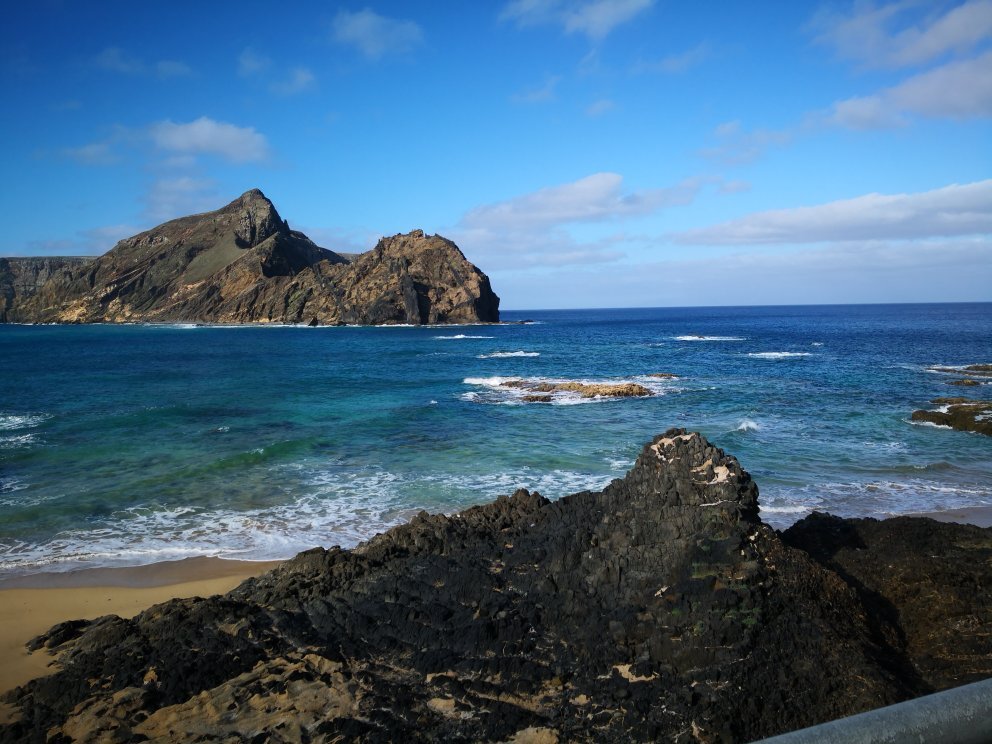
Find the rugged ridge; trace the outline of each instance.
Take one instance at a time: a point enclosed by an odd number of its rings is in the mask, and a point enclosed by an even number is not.
[[[82,265],[67,264],[29,291],[10,294],[8,317],[27,322],[160,322],[357,324],[498,322],[498,298],[492,291],[487,277],[468,261],[453,242],[418,231],[381,240],[375,249],[352,260],[315,244],[305,234],[291,229],[260,190],[252,189],[220,210],[176,219],[122,241],[105,254]]]
[[[988,675],[992,531],[923,519],[843,520],[816,514],[782,536],[759,521],[757,487],[737,461],[698,435],[674,428],[646,445],[631,473],[599,492],[583,492],[552,502],[525,490],[452,516],[423,514],[355,549],[311,550],[222,597],[168,601],[127,620],[114,617],[58,625],[33,643],[61,653],[61,670],[4,696],[2,741],[352,741],[744,741],[835,718]]]

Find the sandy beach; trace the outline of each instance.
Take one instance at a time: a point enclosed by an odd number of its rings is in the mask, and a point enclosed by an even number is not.
[[[245,579],[265,572],[276,566],[279,562],[254,562],[225,560],[217,558],[195,558],[136,567],[93,569],[61,573],[38,574],[0,582],[0,693],[50,672],[48,666],[55,658],[43,650],[28,654],[24,644],[57,623],[71,619],[90,619],[110,614],[130,617],[151,606],[171,599],[220,594],[231,590]]]

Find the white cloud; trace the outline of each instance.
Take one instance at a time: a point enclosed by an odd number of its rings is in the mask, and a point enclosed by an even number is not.
[[[557,86],[562,79],[561,76],[554,75],[548,77],[542,85],[538,87],[529,89],[513,95],[511,98],[514,102],[523,103],[541,103],[554,100]]]
[[[232,124],[217,121],[205,116],[183,125],[169,120],[154,124],[149,127],[149,134],[154,144],[161,149],[182,154],[213,154],[235,163],[241,163],[267,160],[269,153],[268,145],[264,136],[251,127],[239,127]]]
[[[750,182],[739,180],[723,180],[721,179],[718,184],[718,189],[721,193],[725,193],[729,194],[734,193],[741,193],[749,191],[752,186]]]
[[[628,22],[654,4],[654,0],[512,0],[502,10],[499,20],[515,22],[519,27],[543,25],[559,25],[566,34],[582,33],[594,41],[602,40],[617,27]]]
[[[826,241],[904,240],[992,233],[992,179],[963,185],[956,184],[921,193],[886,195],[876,193],[815,206],[759,212],[739,219],[708,227],[686,231],[672,236],[677,243],[718,245],[737,244],[811,243]]]
[[[873,95],[848,99],[835,103],[826,117],[829,123],[853,129],[889,128],[906,124],[906,114],[915,114],[933,118],[967,119],[992,116],[992,50],[973,59],[953,61],[910,77],[901,83]]]
[[[108,47],[102,51],[96,56],[95,61],[100,68],[113,72],[129,75],[135,75],[142,74],[145,70],[144,64],[136,58],[128,54],[123,50],[117,47]]]
[[[611,111],[615,108],[615,103],[609,99],[601,99],[596,101],[586,108],[585,114],[590,117],[599,117]]]
[[[163,79],[182,77],[187,77],[192,75],[192,69],[187,65],[179,61],[171,60],[162,60],[156,63],[155,67],[157,75]]]
[[[704,43],[679,54],[669,55],[655,61],[640,61],[634,67],[634,72],[641,73],[658,73],[672,75],[681,74],[700,64],[710,56],[710,50],[708,45]]]
[[[101,51],[94,59],[95,64],[102,69],[120,74],[134,76],[145,75],[151,73],[164,80],[165,79],[190,76],[193,70],[185,63],[175,60],[161,60],[149,65],[140,59],[117,47],[108,47]]]
[[[689,204],[699,189],[698,181],[687,181],[673,187],[622,193],[622,176],[615,173],[597,173],[567,184],[550,187],[494,204],[477,207],[466,213],[460,223],[466,227],[506,229],[538,229],[579,222],[605,222],[615,218],[647,215],[668,206]]]
[[[368,7],[360,11],[352,12],[341,9],[333,21],[333,39],[339,43],[355,47],[368,59],[376,60],[389,53],[400,53],[409,51],[420,45],[423,40],[423,32],[419,25],[412,21],[388,18],[377,14]]]
[[[703,183],[702,179],[690,179],[669,188],[649,189],[625,193],[622,189],[622,176],[614,173],[599,173],[569,183],[543,189],[497,203],[480,206],[468,211],[450,232],[458,244],[488,267],[514,269],[593,263],[608,263],[624,257],[624,246],[631,238],[622,231],[604,238],[583,241],[575,238],[569,228],[579,224],[608,224],[624,218],[634,218],[649,215],[665,208],[690,203]]]
[[[221,203],[222,197],[217,194],[212,181],[190,177],[159,179],[153,183],[145,197],[146,206],[145,215],[148,219],[156,224],[182,216],[214,209]]]
[[[304,92],[313,88],[316,79],[312,71],[305,67],[298,67],[291,70],[288,78],[276,82],[271,85],[271,90],[279,95],[288,96]]]
[[[913,77],[888,91],[887,96],[899,108],[932,117],[968,118],[992,116],[992,50],[974,59],[953,62]]]
[[[730,166],[749,164],[762,157],[769,148],[788,144],[793,139],[793,132],[786,130],[771,130],[767,129],[745,130],[739,121],[735,120],[720,124],[715,128],[713,133],[717,141],[715,145],[701,149],[700,154],[705,157]]]
[[[98,142],[89,144],[74,148],[68,148],[63,151],[65,155],[79,163],[85,165],[111,165],[118,162],[118,157],[112,152],[109,142]]]
[[[241,52],[238,58],[238,74],[245,77],[254,75],[265,70],[270,66],[271,62],[269,58],[255,52],[252,48],[248,47]]]
[[[849,13],[822,12],[812,21],[812,27],[817,34],[817,41],[834,48],[839,57],[858,62],[869,67],[897,68],[927,64],[950,54],[968,53],[992,38],[992,0],[971,0],[943,12],[935,12],[932,5],[910,2],[892,2],[879,6],[869,2],[856,2]]]
[[[91,256],[104,254],[121,239],[139,233],[141,228],[123,224],[91,228],[78,231],[72,238],[28,241],[22,250],[18,250],[11,253],[0,253],[0,255],[39,256]]]
[[[549,282],[546,274],[508,270],[489,273],[507,308],[522,309],[540,307],[573,307],[728,306],[770,304],[821,304],[844,303],[987,301],[992,280],[992,241],[984,238],[908,242],[855,242],[790,251],[749,252],[722,256],[686,256],[684,249],[676,259],[638,263],[608,264],[591,267],[564,267],[555,271],[555,282]]]

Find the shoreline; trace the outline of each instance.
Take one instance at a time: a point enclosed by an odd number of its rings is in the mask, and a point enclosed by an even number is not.
[[[49,667],[56,658],[43,649],[29,654],[24,645],[59,622],[76,619],[92,619],[110,614],[129,618],[154,605],[173,599],[227,593],[246,579],[265,573],[283,562],[233,560],[211,557],[194,557],[137,566],[80,569],[75,571],[39,573],[0,579],[0,694],[50,672]],[[987,528],[992,526],[992,506],[974,506],[935,512],[925,512],[901,515],[881,514],[877,518],[884,519],[899,516],[927,517],[943,522],[965,523]]]
[[[256,562],[201,557],[132,567],[96,568],[60,573],[46,573],[15,577],[0,581],[0,694],[50,672],[49,666],[57,658],[43,649],[31,653],[26,650],[25,644],[57,623],[72,619],[93,619],[110,614],[130,618],[147,608],[174,598],[205,597],[230,591],[248,578],[262,574],[279,565],[281,561]]]

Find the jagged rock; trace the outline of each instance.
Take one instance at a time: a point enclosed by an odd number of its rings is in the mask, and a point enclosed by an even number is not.
[[[451,516],[422,514],[350,551],[313,549],[220,598],[173,600],[126,620],[113,617],[58,627],[35,643],[61,651],[61,670],[4,696],[10,723],[0,731],[3,742],[74,736],[79,741],[355,741],[746,741],[876,707],[988,673],[989,588],[992,584],[992,531],[909,518],[878,523],[820,517],[807,520],[783,538],[758,520],[757,487],[737,461],[696,434],[674,428],[646,445],[632,471],[600,492],[580,492],[554,502],[524,490]],[[960,623],[968,623],[965,644],[952,647]],[[925,593],[912,591],[927,576]]]
[[[917,410],[912,413],[911,420],[930,423],[940,426],[945,426],[961,431],[972,432],[992,436],[992,401],[983,401],[957,397],[953,398],[938,398],[931,401],[939,409],[929,410]]]
[[[982,385],[983,383],[973,379],[969,378],[964,378],[962,379],[954,380],[947,382],[948,385],[969,387],[973,387]]]
[[[498,298],[492,291],[487,277],[468,261],[454,243],[438,236],[426,236],[420,231],[381,240],[377,248],[352,260],[316,245],[305,234],[292,230],[261,191],[254,188],[220,210],[176,219],[118,243],[111,251],[83,265],[68,265],[28,292],[4,301],[9,317],[32,322],[125,322],[298,323],[342,324],[498,322]]]

